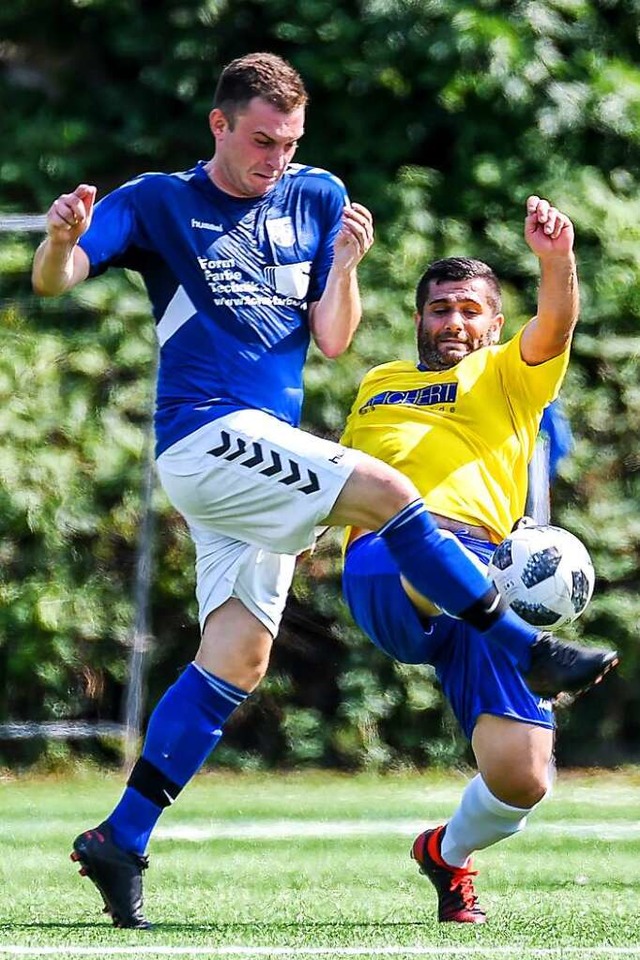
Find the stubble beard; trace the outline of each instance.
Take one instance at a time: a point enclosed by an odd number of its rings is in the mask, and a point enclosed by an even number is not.
[[[450,369],[459,363],[466,356],[484,347],[494,345],[496,341],[495,329],[490,329],[474,341],[466,340],[459,343],[466,345],[468,349],[464,356],[452,356],[443,352],[438,347],[437,339],[424,333],[424,331],[419,330],[417,339],[418,355],[421,366],[428,370],[436,372]]]

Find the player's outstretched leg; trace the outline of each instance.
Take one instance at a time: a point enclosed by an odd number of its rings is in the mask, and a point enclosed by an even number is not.
[[[487,576],[484,568],[459,542],[452,534],[439,529],[420,499],[405,507],[378,530],[403,575],[415,589],[451,615],[463,620],[507,651],[532,690],[542,696],[554,697],[563,692],[580,693],[597,683],[618,663],[617,652],[583,646],[560,640],[538,630],[520,618],[507,605]]]
[[[532,692],[544,697],[554,697],[563,692],[577,695],[584,692],[600,682],[604,676],[616,667],[619,662],[617,652],[561,640],[548,633],[541,633],[532,646],[530,667],[525,674],[525,679]]]
[[[124,928],[148,929],[152,926],[143,914],[142,873],[148,866],[148,858],[125,851],[113,843],[110,825],[106,822],[93,829],[85,831],[74,840],[71,859],[81,865],[80,873],[92,881],[103,898],[105,912],[111,915],[114,926]]]
[[[445,863],[441,855],[441,844],[446,826],[440,826],[418,835],[412,847],[411,857],[418,863],[420,870],[431,882],[436,889],[438,900],[438,918],[439,922],[482,923],[486,922],[486,915],[479,905],[472,880],[478,873],[471,869],[471,860],[464,867],[454,867]]]

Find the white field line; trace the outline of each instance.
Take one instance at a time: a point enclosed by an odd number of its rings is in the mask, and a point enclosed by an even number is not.
[[[253,840],[278,842],[299,839],[322,839],[327,841],[361,837],[390,836],[414,837],[424,830],[436,826],[444,820],[437,821],[405,819],[329,820],[261,820],[209,820],[200,824],[188,823],[162,824],[154,832],[154,841],[206,842],[212,840],[240,841]],[[527,827],[527,835],[582,838],[612,842],[629,841],[640,838],[640,822],[575,820],[546,822],[532,818]],[[9,839],[13,841],[23,838],[33,840],[33,825],[26,823],[0,823],[0,842]],[[60,831],[66,824],[55,822],[55,829]],[[48,829],[54,829],[51,821]]]
[[[35,947],[12,945],[0,945],[0,956],[21,956],[26,957],[61,956],[108,957],[112,956],[181,957],[315,957],[457,957],[464,958],[470,956],[480,957],[513,956],[520,958],[545,958],[549,960],[564,960],[569,957],[589,958],[614,957],[640,958],[640,947],[615,947],[611,946],[539,948],[517,945],[510,946],[405,946],[355,947],[276,947],[258,946],[182,947],[178,946],[92,947],[69,946]]]
[[[216,839],[229,840],[264,840],[283,841],[298,838],[340,839],[350,837],[383,835],[414,836],[428,828],[436,826],[436,822],[397,819],[383,820],[307,820],[213,821],[201,826],[181,824],[159,826],[154,833],[154,840],[177,840],[199,842]],[[640,837],[640,822],[577,821],[567,822],[532,822],[528,824],[527,831],[539,835],[582,837],[613,841],[627,840]]]

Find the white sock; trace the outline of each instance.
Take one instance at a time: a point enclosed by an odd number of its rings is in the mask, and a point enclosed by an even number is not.
[[[451,866],[464,866],[473,852],[487,847],[524,829],[527,816],[533,808],[524,809],[511,806],[501,801],[492,794],[479,773],[471,781],[464,790],[459,806],[448,823],[442,840],[441,851],[442,859]]]

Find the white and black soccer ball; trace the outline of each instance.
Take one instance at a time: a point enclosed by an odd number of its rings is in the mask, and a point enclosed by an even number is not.
[[[499,592],[518,615],[532,625],[552,631],[574,620],[584,612],[593,594],[595,575],[590,555],[581,540],[563,528],[550,525],[536,525],[526,521],[498,545],[489,564],[488,573]]]

